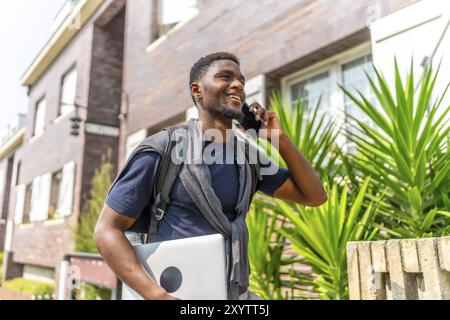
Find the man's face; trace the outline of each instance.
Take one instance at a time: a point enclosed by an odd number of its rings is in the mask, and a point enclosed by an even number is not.
[[[200,87],[202,99],[202,104],[205,110],[211,114],[224,120],[239,119],[243,116],[242,111],[242,106],[245,101],[246,97],[244,89],[245,79],[238,65],[233,60],[217,60],[213,62],[205,73],[200,81]]]

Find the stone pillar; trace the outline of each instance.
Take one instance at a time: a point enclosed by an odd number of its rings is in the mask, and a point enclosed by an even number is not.
[[[58,300],[68,300],[70,299],[70,295],[67,284],[69,264],[69,261],[65,259],[61,261],[61,263],[59,271],[58,292]]]

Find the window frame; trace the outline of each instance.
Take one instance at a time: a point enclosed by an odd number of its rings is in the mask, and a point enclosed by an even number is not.
[[[68,74],[69,75],[71,72],[75,72],[75,94],[74,103],[76,103],[76,98],[78,86],[78,79],[79,81],[77,65],[78,64],[74,63],[66,70],[60,78],[59,89],[58,109],[57,118],[58,119],[66,116],[72,112],[62,113],[63,105],[63,90],[64,80]],[[74,108],[75,110],[75,105]]]
[[[160,22],[160,6],[159,4],[160,0],[156,0],[156,6],[157,14],[153,17],[156,17],[156,22],[152,24],[156,27],[158,36],[157,37],[152,35],[152,40],[150,44],[146,47],[146,52],[150,52],[154,50],[158,47],[175,33],[186,25],[199,15],[200,11],[198,0],[197,1],[197,11],[193,14],[188,16],[184,19],[175,24],[169,31],[162,35],[159,34]]]
[[[307,67],[292,73],[289,75],[281,79],[282,100],[284,105],[291,106],[292,97],[291,86],[298,83],[312,78],[323,73],[328,72],[329,74],[330,96],[327,104],[336,107],[336,111],[332,113],[336,120],[336,124],[338,127],[346,124],[345,109],[345,95],[339,87],[338,84],[343,84],[343,67],[344,65],[357,60],[368,55],[372,55],[371,44],[369,41],[362,44]],[[343,134],[338,134],[338,145],[346,146],[349,143]]]
[[[32,139],[35,138],[42,136],[45,131],[46,123],[46,119],[48,104],[47,106],[46,96],[44,95],[39,99],[38,99],[34,106],[33,128],[32,131]],[[43,121],[42,132],[38,134],[36,134],[36,127],[37,121],[38,109],[39,105],[43,102],[45,102],[45,108],[44,117]]]

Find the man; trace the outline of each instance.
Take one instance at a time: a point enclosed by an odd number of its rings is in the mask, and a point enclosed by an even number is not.
[[[136,221],[149,203],[158,164],[161,157],[157,152],[143,152],[133,157],[115,183],[108,194],[95,231],[95,241],[100,252],[107,263],[120,279],[126,283],[145,299],[174,299],[148,275],[139,261],[132,246],[124,234]],[[239,60],[235,55],[224,52],[217,52],[206,56],[197,61],[191,69],[190,80],[190,93],[198,109],[199,121],[194,123],[206,137],[212,129],[221,133],[220,137],[228,137],[227,131],[232,127],[232,119],[242,119],[242,107],[246,97],[244,89],[245,79],[241,72]],[[271,142],[277,140],[279,151],[289,170],[279,168],[275,174],[262,176],[258,182],[256,190],[277,198],[309,206],[318,206],[326,202],[327,197],[320,180],[306,159],[283,132],[276,114],[255,103],[251,105],[251,111],[256,110],[256,119],[265,121],[264,130],[266,139]],[[210,209],[201,207],[197,192],[192,191],[196,186],[189,187],[192,179],[184,178],[190,173],[187,169],[180,173],[180,177],[176,179],[171,192],[171,199],[164,218],[159,225],[158,237],[160,241],[218,233],[204,216],[202,211]],[[232,225],[238,220],[245,221],[245,215],[237,214],[237,204],[242,194],[239,190],[240,168],[236,163],[208,163],[211,186],[214,194],[213,198],[218,198],[223,212],[215,213],[219,215],[224,214]],[[248,275],[244,269],[243,275],[234,275],[245,287]],[[222,139],[215,137],[214,143],[228,143],[227,138]],[[239,257],[243,264],[248,257]],[[247,211],[249,203],[242,207]],[[251,199],[252,194],[245,199]]]

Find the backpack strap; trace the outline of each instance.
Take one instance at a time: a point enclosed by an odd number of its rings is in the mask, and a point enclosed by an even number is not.
[[[153,204],[149,206],[149,210],[150,222],[148,230],[146,243],[155,242],[157,238],[158,227],[165,214],[167,206],[170,202],[170,198],[169,196],[174,183],[182,167],[182,163],[178,164],[174,163],[171,158],[172,151],[177,142],[171,140],[172,133],[176,127],[168,127],[164,129],[168,133],[168,138],[163,155],[159,164],[154,186],[153,191]],[[251,164],[252,175],[251,194],[250,203],[255,192],[260,175],[260,168],[259,164]],[[246,156],[248,156],[249,147],[247,144],[246,149],[247,149]]]
[[[165,129],[168,135],[168,140],[158,168],[158,170],[153,191],[153,204],[149,206],[150,222],[147,237],[147,243],[156,241],[156,238],[159,224],[165,214],[167,206],[170,201],[170,197],[169,197],[173,184],[181,169],[182,163],[178,164],[174,163],[171,158],[172,149],[176,146],[176,141],[171,141],[171,137],[174,127],[170,127]]]

